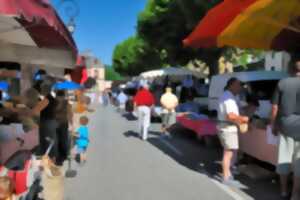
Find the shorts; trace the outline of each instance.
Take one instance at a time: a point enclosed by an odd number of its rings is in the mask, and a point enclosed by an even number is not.
[[[174,112],[170,112],[168,113],[163,113],[162,116],[162,124],[164,127],[168,127],[176,123],[176,113]]]
[[[280,135],[280,138],[278,152],[278,158],[277,173],[281,175],[287,175],[291,172],[293,171],[296,177],[300,177],[300,141],[297,141],[294,139],[285,135]]]
[[[81,147],[77,146],[75,147],[76,153],[77,154],[79,154],[86,153],[87,149],[87,147]]]
[[[220,130],[219,134],[218,135],[221,143],[225,150],[238,150],[239,148],[239,144],[238,131],[234,131]]]

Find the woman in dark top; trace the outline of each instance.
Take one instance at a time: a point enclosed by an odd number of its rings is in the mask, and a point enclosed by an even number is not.
[[[57,103],[56,111],[57,129],[56,134],[57,132],[58,144],[58,149],[59,153],[57,159],[56,157],[57,165],[63,165],[63,163],[68,157],[70,146],[70,145],[69,124],[73,125],[73,117],[72,108],[68,101],[66,97],[65,91],[57,91],[56,94],[56,100],[58,104]]]
[[[56,117],[57,100],[52,96],[51,91],[51,85],[47,84],[43,84],[42,86],[41,84],[41,90],[40,92],[42,96],[43,94],[43,98],[47,99],[49,103],[45,109],[41,111],[40,116],[40,142],[39,155],[44,155],[46,152],[50,144],[49,139],[53,140],[54,141],[54,145],[52,149],[49,154],[49,156],[52,160],[56,162],[56,158],[57,158],[59,153],[58,150],[58,139],[56,133],[57,126]]]

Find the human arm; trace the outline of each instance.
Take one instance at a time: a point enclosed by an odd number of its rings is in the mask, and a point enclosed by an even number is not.
[[[236,124],[244,124],[249,122],[249,118],[245,116],[240,115],[239,113],[239,109],[236,101],[230,98],[224,101],[224,106],[226,114],[226,120],[227,120]]]
[[[9,108],[11,111],[17,113],[22,116],[30,117],[34,117],[39,116],[41,111],[45,109],[48,105],[49,104],[49,100],[46,98],[42,100],[43,101],[38,102],[36,106],[32,108]]]
[[[279,107],[279,103],[280,93],[279,88],[277,88],[273,96],[272,101],[272,107],[270,120],[270,124],[272,128],[273,131],[272,131],[275,136],[279,135],[278,134],[278,127],[276,123],[276,120],[278,116]]]
[[[239,124],[244,124],[249,122],[249,118],[245,116],[241,116],[234,113],[228,113],[227,116],[227,120],[234,123]]]
[[[37,103],[37,105],[32,109],[31,110],[30,115],[33,116],[39,116],[41,111],[43,111],[49,104],[49,100],[46,98],[44,98],[44,99]]]

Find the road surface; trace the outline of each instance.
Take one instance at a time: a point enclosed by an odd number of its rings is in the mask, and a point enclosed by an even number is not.
[[[159,136],[159,128],[158,124],[152,126],[150,138],[147,142],[142,141],[135,136],[136,125],[136,121],[129,121],[118,113],[111,107],[100,108],[90,116],[91,120],[90,126],[91,142],[88,155],[88,161],[85,166],[81,167],[74,164],[75,168],[79,171],[76,178],[65,180],[65,200],[178,200],[210,200],[214,199],[218,200],[263,199],[276,199],[277,196],[273,186],[265,186],[264,182],[258,183],[249,183],[243,190],[239,190],[226,187],[210,178],[216,172],[219,166],[215,159],[220,157],[220,152],[202,147],[199,143],[191,139],[182,137],[176,135],[169,139],[164,139]],[[248,188],[254,186],[259,189]]]

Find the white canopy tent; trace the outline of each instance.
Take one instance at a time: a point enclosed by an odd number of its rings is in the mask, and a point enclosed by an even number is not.
[[[178,78],[180,79],[185,77],[188,76],[193,76],[197,78],[206,78],[206,75],[202,73],[195,71],[190,70],[186,68],[181,67],[179,68],[173,67],[169,67],[167,68],[163,68],[158,70],[154,70],[146,72],[140,74],[139,78],[142,79],[153,79],[168,76]]]

